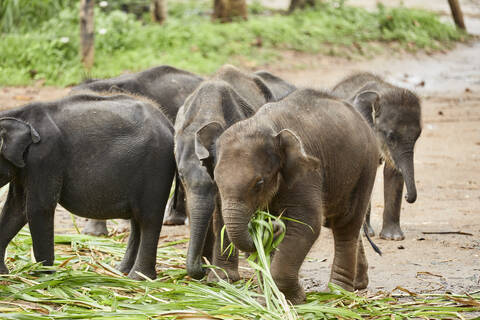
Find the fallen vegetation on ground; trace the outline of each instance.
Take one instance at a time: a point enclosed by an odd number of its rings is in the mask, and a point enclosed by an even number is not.
[[[76,234],[55,236],[56,263],[54,267],[44,267],[37,263],[32,263],[31,240],[28,230],[24,228],[8,247],[7,264],[11,271],[10,275],[0,275],[0,311],[3,319],[37,320],[36,319],[184,319],[193,318],[199,319],[399,319],[408,318],[463,319],[480,312],[480,293],[463,295],[447,294],[416,294],[401,288],[394,293],[363,294],[347,292],[336,286],[330,286],[332,293],[310,292],[307,296],[307,304],[292,306],[285,302],[268,272],[269,253],[281,239],[273,239],[272,217],[264,213],[258,215],[251,224],[250,228],[259,251],[257,255],[250,258],[250,265],[257,274],[262,276],[260,281],[255,277],[232,284],[222,281],[215,283],[192,280],[185,274],[185,251],[182,247],[186,240],[159,243],[157,259],[158,280],[137,281],[128,279],[113,267],[122,257],[125,251],[125,233],[109,238],[102,238]]]

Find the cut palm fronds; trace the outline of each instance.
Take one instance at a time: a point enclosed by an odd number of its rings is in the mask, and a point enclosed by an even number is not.
[[[254,219],[264,219],[268,223],[251,223],[255,243],[264,245],[257,255],[249,258],[252,266],[257,266],[261,276],[257,278],[258,287],[251,281],[243,281],[233,284],[223,281],[214,284],[188,279],[185,269],[185,252],[182,240],[179,249],[178,241],[161,243],[158,249],[157,264],[158,279],[154,281],[134,281],[121,274],[113,267],[123,256],[126,244],[118,240],[122,237],[100,238],[83,235],[55,235],[55,267],[45,267],[30,260],[31,240],[28,229],[21,231],[9,246],[9,254],[6,260],[11,271],[10,275],[0,275],[0,319],[135,319],[266,319],[277,320],[297,317],[303,319],[392,319],[415,318],[455,319],[470,318],[480,315],[480,294],[464,295],[424,294],[395,296],[388,294],[378,294],[374,296],[363,296],[332,286],[332,293],[308,293],[306,304],[293,307],[284,301],[270,281],[265,266],[269,265],[270,253],[281,239],[272,239],[273,223],[276,218],[264,213]],[[53,269],[56,273],[50,274],[43,272]],[[270,290],[269,297],[264,293]],[[265,304],[261,301],[264,296]]]

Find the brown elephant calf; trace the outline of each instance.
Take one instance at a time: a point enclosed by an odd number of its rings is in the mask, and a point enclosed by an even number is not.
[[[322,224],[332,229],[335,243],[335,252],[330,281],[350,291],[364,288],[368,285],[367,263],[360,235],[375,178],[379,154],[374,134],[353,106],[326,93],[304,88],[295,92],[279,102],[266,104],[252,117],[234,124],[222,134],[216,144],[216,161],[214,175],[221,199],[223,217],[230,240],[242,251],[251,252],[255,250],[247,225],[256,209],[268,206],[271,213],[278,214],[284,211],[284,216],[298,220],[312,227],[296,222],[286,221],[286,235],[274,256],[271,268],[273,276],[279,288],[293,304],[304,302],[305,294],[298,281],[298,272],[307,254],[319,235]]]

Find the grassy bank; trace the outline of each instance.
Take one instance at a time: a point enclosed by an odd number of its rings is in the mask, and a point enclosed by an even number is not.
[[[170,16],[166,24],[161,26],[118,10],[96,8],[95,17],[96,38],[95,43],[95,64],[90,77],[111,77],[126,70],[137,71],[154,65],[168,64],[202,74],[211,73],[224,63],[241,64],[248,67],[259,67],[268,62],[276,61],[284,49],[315,53],[334,54],[369,54],[369,44],[381,42],[393,43],[411,50],[446,48],[454,42],[464,40],[466,36],[452,25],[440,22],[436,15],[426,11],[401,8],[392,9],[380,7],[374,12],[339,4],[335,1],[324,3],[313,9],[297,12],[289,16],[271,12],[258,5],[252,6],[248,21],[240,21],[227,24],[213,23],[209,17],[210,1],[191,1],[171,4]],[[1,34],[0,49],[0,85],[26,85],[43,78],[47,84],[67,85],[79,82],[85,74],[79,61],[78,9],[68,1],[64,1],[64,8],[44,21],[39,21],[34,25],[16,26]]]

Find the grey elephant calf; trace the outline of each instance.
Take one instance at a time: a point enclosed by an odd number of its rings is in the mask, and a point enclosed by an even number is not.
[[[69,96],[53,102],[35,103],[0,113],[0,186],[10,183],[8,196],[0,217],[0,273],[9,273],[4,261],[7,244],[28,221],[32,238],[35,260],[51,266],[54,261],[54,213],[57,202],[78,216],[99,219],[131,219],[131,232],[125,255],[118,269],[136,279],[140,278],[137,271],[151,278],[156,278],[155,266],[157,246],[164,212],[175,170],[173,150],[173,127],[167,117],[153,102],[145,101],[125,95],[103,95],[92,93],[86,93]]]
[[[379,154],[373,133],[351,105],[326,93],[307,89],[295,91],[279,102],[265,104],[250,118],[236,123],[226,129],[217,141],[214,175],[221,201],[221,211],[229,238],[239,250],[250,252],[256,250],[248,231],[248,223],[256,209],[268,207],[271,213],[295,219],[301,223],[286,220],[286,234],[274,256],[271,267],[272,275],[278,287],[293,304],[304,302],[305,294],[298,281],[298,272],[307,254],[319,235],[322,223],[333,230],[335,252],[330,281],[348,290],[363,289],[368,285],[367,262],[359,233],[364,220],[375,178]]]
[[[117,77],[106,79],[93,79],[72,88],[72,91],[87,90],[98,92],[116,92],[133,94],[151,99],[159,106],[173,123],[179,109],[187,98],[204,79],[192,73],[166,65],[162,65],[145,70],[137,73],[122,75]],[[184,224],[186,217],[184,202],[184,191],[177,182],[173,200],[167,204],[167,215],[163,224],[170,225],[177,225]],[[104,220],[94,220],[90,219],[82,231],[83,233],[95,235],[107,235],[108,231]]]
[[[384,81],[379,77],[369,73],[359,73],[346,78],[334,87],[333,93],[344,99],[348,99],[352,102],[358,101],[354,104],[375,133],[382,153],[382,157],[385,161],[384,172],[384,199],[383,226],[379,237],[391,240],[404,240],[404,235],[400,227],[400,216],[403,186],[405,181],[407,193],[405,198],[407,202],[412,203],[416,201],[417,195],[414,176],[414,146],[421,133],[421,108],[419,98],[409,90],[394,86]],[[370,224],[370,206],[369,206],[366,223],[366,227],[370,236],[375,234]]]
[[[202,267],[203,261],[202,257],[206,256],[215,265],[225,269],[230,280],[239,280],[238,267],[238,252],[229,257],[221,252],[220,232],[223,226],[219,210],[220,206],[218,202],[216,187],[212,177],[213,168],[212,164],[215,141],[224,130],[234,123],[249,117],[266,102],[273,101],[289,94],[295,87],[266,72],[260,72],[261,76],[254,74],[247,74],[230,65],[225,65],[218,70],[212,80],[204,81],[186,101],[178,113],[175,125],[175,156],[179,174],[186,193],[186,202],[190,220],[190,239],[187,257],[187,270],[189,275],[194,278],[199,279],[205,275],[205,271]],[[229,241],[226,236],[225,242]],[[223,272],[218,275],[224,276]]]

